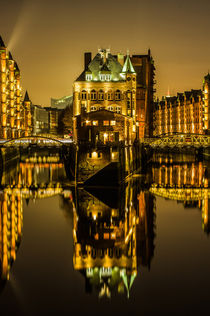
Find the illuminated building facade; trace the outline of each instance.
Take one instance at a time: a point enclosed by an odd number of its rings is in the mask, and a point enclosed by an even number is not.
[[[203,86],[203,94],[204,110],[203,114],[204,126],[204,131],[206,134],[210,134],[210,75],[209,73],[204,77]]]
[[[30,105],[30,100],[26,98],[23,104],[20,82],[20,72],[17,63],[13,59],[11,53],[7,49],[1,37],[0,38],[0,138],[8,139],[11,138],[16,138],[29,135],[31,130],[30,124],[31,120]]]
[[[154,136],[167,135],[176,133],[197,134],[203,134],[203,111],[202,90],[191,90],[183,93],[179,93],[174,97],[166,97],[164,100],[157,102],[153,120],[154,122]]]
[[[112,55],[109,50],[100,49],[97,55],[92,59],[91,53],[85,53],[85,69],[79,77],[74,83],[73,94],[74,100],[73,104],[74,124],[74,134],[77,140],[89,140],[94,138],[95,140],[103,143],[121,141],[127,144],[132,144],[136,137],[144,137],[144,130],[150,131],[149,123],[151,120],[147,113],[152,106],[153,94],[153,83],[154,69],[152,59],[149,55],[147,56],[136,55],[131,57],[120,54],[117,56]],[[121,133],[118,132],[121,128]]]

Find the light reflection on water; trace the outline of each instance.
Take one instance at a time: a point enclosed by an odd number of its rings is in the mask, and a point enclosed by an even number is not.
[[[66,177],[65,166],[59,154],[54,152],[50,156],[40,152],[26,156],[22,156],[15,166],[8,167],[2,174],[0,199],[1,203],[0,234],[0,250],[2,291],[0,295],[0,304],[8,305],[13,297],[13,303],[17,305],[21,313],[36,315],[41,313],[34,301],[38,301],[42,306],[43,313],[51,309],[67,311],[70,303],[72,310],[80,300],[89,306],[97,299],[103,306],[105,297],[111,300],[120,312],[121,308],[137,310],[139,292],[144,298],[143,311],[147,315],[145,304],[149,300],[145,296],[147,292],[163,312],[158,302],[158,293],[154,294],[152,289],[156,289],[158,283],[162,294],[166,295],[160,285],[169,286],[166,281],[160,279],[163,274],[161,266],[165,268],[165,274],[174,286],[173,291],[180,289],[180,284],[176,286],[176,279],[194,277],[195,268],[188,258],[194,258],[197,269],[197,283],[205,287],[210,278],[202,273],[209,271],[210,257],[208,253],[209,240],[203,237],[208,236],[210,229],[209,209],[210,205],[210,191],[209,187],[210,175],[209,163],[192,156],[166,155],[154,155],[152,164],[145,175],[135,177],[123,186],[112,190],[97,188],[76,188],[72,186]],[[183,309],[188,303],[184,304],[180,298]],[[202,272],[199,262],[204,267]],[[76,306],[82,311],[83,306]],[[170,269],[165,263],[170,263]],[[150,305],[149,311],[154,311]],[[191,267],[186,265],[191,263]]]

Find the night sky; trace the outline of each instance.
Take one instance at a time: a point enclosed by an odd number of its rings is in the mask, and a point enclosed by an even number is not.
[[[185,90],[201,88],[203,76],[210,70],[210,36],[209,32],[210,0],[152,0],[148,1],[134,0],[125,1],[111,0],[101,1],[97,0],[81,1],[59,0],[55,1],[51,0],[0,0],[0,34],[17,62],[21,71],[23,88],[28,90],[33,104],[50,105],[50,97],[58,98],[72,93],[72,86],[73,82],[83,69],[83,53],[90,50],[96,55],[98,48],[111,48],[111,53],[126,52],[128,48],[131,54],[146,54],[149,47],[156,65],[157,94],[159,97],[168,94],[168,88],[171,95]]]

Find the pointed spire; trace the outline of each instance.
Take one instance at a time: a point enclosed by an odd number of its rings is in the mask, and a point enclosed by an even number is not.
[[[131,61],[129,55],[127,55],[126,60],[123,67],[122,72],[123,73],[134,73],[135,75],[135,71]]]
[[[3,41],[1,35],[0,38],[0,47],[6,47]]]
[[[30,102],[30,100],[27,90],[25,93],[24,102]]]

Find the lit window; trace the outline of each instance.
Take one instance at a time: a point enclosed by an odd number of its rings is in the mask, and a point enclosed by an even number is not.
[[[117,113],[121,113],[121,107],[119,105],[117,108],[116,106],[116,111]]]
[[[103,121],[103,125],[105,126],[109,126],[109,121]]]
[[[86,125],[86,126],[90,126],[91,125],[91,121],[87,120],[85,121]]]
[[[92,90],[91,93],[91,101],[95,101],[97,98],[97,94],[95,90]]]
[[[87,100],[87,95],[86,91],[83,90],[81,96],[82,101],[83,100]]]
[[[92,79],[92,74],[86,74],[86,81],[91,81]]]
[[[109,106],[108,109],[110,111],[114,111],[114,110],[113,106]]]
[[[110,125],[112,126],[116,125],[116,121],[112,120],[111,122],[110,120]]]
[[[94,106],[91,106],[90,110],[92,111],[96,111],[98,109]]]
[[[92,125],[94,126],[98,126],[98,121],[92,121]]]
[[[107,95],[107,100],[113,100],[113,94],[110,90]]]
[[[98,94],[98,99],[99,101],[103,101],[104,99],[104,94],[103,90],[100,90]]]
[[[116,101],[120,101],[121,99],[121,94],[120,90],[116,90],[115,95],[115,99]]]
[[[110,81],[111,79],[111,75],[109,74],[100,74],[100,80],[103,81]]]

